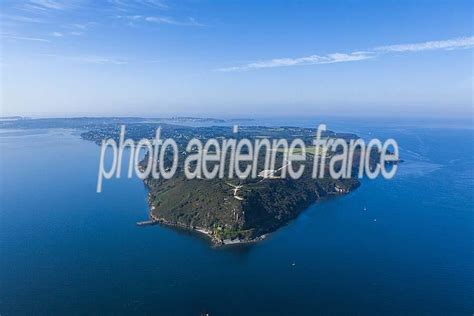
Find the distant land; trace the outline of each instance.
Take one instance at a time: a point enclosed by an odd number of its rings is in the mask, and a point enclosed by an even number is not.
[[[0,116],[0,121],[14,121],[11,128],[54,128],[59,125],[63,128],[79,128],[85,126],[92,127],[99,124],[110,124],[115,122],[123,124],[140,123],[199,123],[209,123],[222,124],[229,123],[250,122],[255,120],[248,118],[221,119],[204,117],[184,117],[178,116],[174,117],[158,118],[128,117],[76,117],[54,118],[36,118],[17,116]],[[9,124],[0,126],[0,128],[9,128]]]
[[[313,179],[307,171],[300,179],[282,178],[276,172],[274,178],[270,179],[259,177],[255,179],[219,179],[209,180],[199,179],[189,180],[184,176],[183,163],[187,154],[184,149],[190,139],[196,137],[204,142],[210,138],[247,138],[251,140],[264,137],[269,139],[284,138],[290,141],[295,138],[300,138],[310,147],[316,131],[314,128],[252,126],[241,126],[237,135],[233,134],[231,126],[189,126],[184,123],[207,123],[214,124],[239,122],[243,120],[226,120],[210,118],[179,117],[167,118],[111,117],[50,118],[32,119],[15,117],[15,119],[0,121],[0,129],[22,129],[61,128],[80,130],[83,139],[99,144],[105,139],[110,138],[119,139],[120,125],[126,125],[126,137],[137,141],[143,138],[154,139],[157,126],[161,128],[161,138],[172,138],[177,142],[180,154],[177,174],[169,180],[150,178],[143,180],[149,191],[148,197],[150,224],[162,224],[195,230],[208,236],[215,245],[230,244],[260,240],[295,218],[311,204],[326,197],[346,194],[357,188],[361,184],[356,178],[335,180],[328,176],[322,179]],[[323,136],[327,137],[342,138],[348,141],[359,138],[354,134],[326,131]],[[352,173],[356,175],[359,156],[355,154]],[[315,153],[307,153],[307,164],[312,164]],[[371,164],[376,164],[379,158],[375,154],[371,156]],[[277,160],[282,163],[284,153],[277,153]],[[171,162],[171,154],[165,155],[165,164]],[[264,170],[263,159],[259,159],[259,170]],[[328,159],[337,152],[328,152],[325,158]],[[146,167],[146,158],[140,163]]]

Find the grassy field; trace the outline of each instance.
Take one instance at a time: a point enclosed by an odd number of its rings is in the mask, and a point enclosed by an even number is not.
[[[321,147],[311,146],[306,146],[306,154],[315,155],[321,155],[322,151],[322,149]],[[300,147],[296,147],[291,154],[299,154],[303,151],[302,150]],[[282,148],[278,148],[277,151],[282,153],[286,152],[286,150]]]

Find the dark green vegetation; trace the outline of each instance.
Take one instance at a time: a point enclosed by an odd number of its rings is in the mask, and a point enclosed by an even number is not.
[[[288,178],[284,179],[248,180],[239,181],[234,179],[232,182],[218,179],[214,180],[197,179],[189,180],[182,176],[163,181],[148,178],[146,182],[150,189],[150,198],[151,214],[153,219],[169,224],[191,228],[205,229],[213,237],[214,241],[220,243],[227,239],[252,240],[277,229],[295,217],[308,206],[319,199],[326,196],[346,193],[357,187],[360,183],[355,179],[340,180],[324,179],[315,180],[308,176],[295,180]],[[242,185],[237,194],[242,200],[234,198],[234,188],[227,183]],[[343,191],[337,192],[336,187]]]

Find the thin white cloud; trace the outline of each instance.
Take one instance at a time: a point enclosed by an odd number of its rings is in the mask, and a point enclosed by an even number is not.
[[[128,60],[121,58],[92,55],[74,56],[64,56],[52,54],[46,54],[42,56],[44,56],[58,59],[66,61],[84,64],[92,64],[103,65],[107,64],[114,65],[121,65],[128,64]]]
[[[314,55],[309,56],[305,57],[295,58],[285,58],[275,59],[250,63],[245,65],[218,69],[218,71],[228,72],[233,71],[241,71],[254,70],[266,68],[312,65],[323,64],[339,63],[344,62],[357,61],[369,59],[375,57],[373,54],[366,52],[354,52],[349,54],[339,53],[329,54],[324,56]]]
[[[51,42],[51,41],[46,39],[34,37],[20,36],[3,34],[2,33],[1,37],[6,39],[19,40],[31,41],[42,42]]]
[[[77,29],[84,30],[88,29],[91,24],[94,24],[91,22],[87,23],[82,23],[82,24],[80,23],[70,24],[65,27],[73,28]]]
[[[65,24],[60,26],[64,29],[65,29],[64,32],[59,32],[65,35],[80,36],[86,34],[92,26],[97,25],[97,23],[93,22],[83,22],[85,23],[81,23]]]
[[[48,9],[52,9],[61,10],[66,8],[65,2],[52,0],[30,0],[30,4],[40,7]]]
[[[78,0],[30,0],[24,4],[23,8],[29,11],[39,12],[42,11],[54,11],[58,10],[60,11],[72,9],[77,7],[80,1]]]
[[[146,17],[145,20],[147,22],[159,23],[166,24],[182,26],[204,26],[204,25],[196,21],[194,18],[190,17],[186,20],[182,21],[175,20],[174,18],[166,17],[160,17],[152,16],[150,17]]]
[[[428,50],[444,50],[465,49],[474,47],[474,37],[464,37],[446,40],[436,41],[431,41],[419,43],[405,44],[392,45],[377,47],[373,50],[383,52],[416,52]]]
[[[151,23],[164,24],[182,26],[204,26],[204,24],[197,22],[194,18],[190,17],[185,20],[177,20],[171,17],[163,16],[154,16],[132,15],[128,15],[124,16],[122,15],[118,15],[117,18],[121,19],[125,19],[133,24],[139,22],[146,22]]]
[[[0,16],[2,20],[6,20],[10,21],[26,23],[46,23],[45,20],[34,17],[30,17],[18,15],[14,15],[2,14]]]
[[[351,62],[371,59],[379,56],[383,54],[394,53],[417,52],[429,50],[443,50],[466,49],[474,47],[474,37],[464,37],[439,41],[433,41],[418,43],[383,46],[377,47],[369,50],[347,53],[334,53],[321,56],[319,55],[313,55],[304,57],[292,58],[281,58],[261,61],[230,67],[216,69],[216,71],[226,72],[245,71],[279,67],[299,66],[338,63],[345,62]]]
[[[165,10],[169,8],[167,4],[165,2],[158,0],[135,0],[133,1],[129,1],[129,3],[135,3],[139,6],[144,6],[146,7],[160,9]]]
[[[63,33],[59,32],[53,32],[51,35],[55,37],[63,37]]]
[[[155,9],[166,10],[169,8],[167,4],[163,1],[157,0],[109,0],[108,2],[117,8],[121,11],[127,11],[139,8],[148,7],[146,8]]]

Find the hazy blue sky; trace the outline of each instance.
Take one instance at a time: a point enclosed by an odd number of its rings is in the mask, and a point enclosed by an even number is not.
[[[282,115],[301,116],[323,114],[386,115],[472,115],[473,65],[473,6],[471,1],[217,1],[115,0],[106,1],[80,0],[41,0],[15,1],[3,0],[1,6],[1,109],[3,115],[144,115],[148,116],[197,115],[225,116]]]

